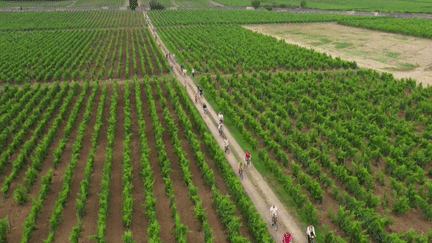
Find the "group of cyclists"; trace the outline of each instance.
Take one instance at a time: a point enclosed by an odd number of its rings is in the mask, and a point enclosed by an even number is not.
[[[223,136],[223,126],[224,118],[221,112],[218,112],[218,117],[217,128],[218,126],[219,135],[223,138],[224,152],[229,154],[229,145],[228,138]],[[243,175],[245,163],[246,161],[246,166],[249,167],[251,163],[251,156],[250,152],[246,149],[244,161],[240,160],[238,163],[238,169],[239,177],[243,180]],[[271,218],[271,225],[277,229],[277,208],[273,203],[270,208]],[[309,225],[306,230],[307,240],[308,238],[308,243],[313,243],[315,236],[315,231],[313,226]],[[197,84],[197,93],[195,96],[195,102],[198,103],[197,98],[198,94],[201,98],[203,95],[203,91],[201,87]],[[207,105],[203,102],[203,109],[205,115],[207,112]]]

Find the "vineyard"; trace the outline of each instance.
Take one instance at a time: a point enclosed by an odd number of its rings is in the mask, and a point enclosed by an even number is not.
[[[200,84],[217,105],[229,118],[230,122],[257,153],[263,165],[293,198],[298,207],[309,213],[307,221],[332,225],[333,229],[339,228],[353,242],[395,242],[399,239],[405,240],[414,239],[418,242],[427,242],[432,236],[430,219],[432,219],[432,169],[430,165],[432,129],[430,88],[423,88],[411,80],[397,82],[389,75],[378,75],[375,71],[357,71],[315,72],[311,74],[282,72],[247,75],[233,75],[226,78],[219,74],[215,77],[208,75],[201,77]],[[411,226],[416,226],[418,231],[412,231]],[[403,232],[393,233],[397,228]]]
[[[136,24],[143,21],[142,13],[138,16],[132,12],[103,12],[72,12],[76,17],[89,17],[95,22],[90,22],[81,29],[45,31],[4,32],[0,34],[0,47],[4,50],[0,55],[0,81],[4,83],[42,82],[53,81],[88,80],[127,79],[135,75],[140,78],[146,75],[159,75],[166,74],[170,68],[147,28]],[[66,28],[73,26],[66,22],[57,25]],[[54,16],[66,20],[67,15]],[[94,20],[100,17],[102,22]],[[108,18],[111,14],[113,19]],[[56,28],[54,24],[50,27]],[[86,13],[91,15],[85,16]]]
[[[149,15],[152,19],[154,25],[159,27],[185,25],[216,25],[236,24],[293,23],[320,22],[336,22],[339,24],[356,27],[360,27],[394,33],[398,33],[428,38],[432,38],[432,20],[428,19],[406,18],[375,17],[356,15],[317,14],[300,14],[279,12],[263,11],[251,11],[228,9],[214,10],[204,9],[202,10],[188,10],[162,11],[150,12]]]
[[[256,34],[251,31],[238,26],[192,26],[190,27],[172,27],[162,28],[159,32],[160,36],[167,46],[188,69],[194,69],[201,73],[205,73],[219,71],[225,73],[250,72],[285,70],[303,70],[307,69],[320,70],[336,69],[345,68],[355,69],[358,65],[354,62],[343,61],[338,58],[334,59],[327,55],[316,52],[312,50],[287,44],[283,41],[279,41],[272,37],[260,34]]]
[[[212,24],[210,25],[219,24],[248,24],[271,23],[283,23],[292,22],[296,23],[309,22],[319,22],[336,21],[340,19],[370,19],[373,17],[365,16],[354,16],[330,14],[296,14],[279,12],[263,11],[252,11],[229,9],[211,10],[213,9],[202,9],[198,10],[185,10],[151,11],[148,13],[154,26],[158,27],[176,25],[195,25]]]
[[[3,12],[0,21],[0,31],[29,31],[36,30],[79,29],[115,28],[125,28],[142,27],[145,22],[143,18],[142,13],[138,12],[124,11],[49,11],[45,12]]]
[[[245,195],[235,173],[231,170],[219,147],[182,88],[176,80],[145,79],[139,82],[136,78],[123,84],[76,83],[28,86],[19,89],[6,85],[1,97],[9,97],[11,102],[2,99],[2,112],[8,106],[16,108],[7,113],[11,118],[2,122],[4,135],[7,125],[17,128],[9,132],[11,138],[7,147],[2,148],[1,169],[3,176],[1,191],[4,198],[0,212],[3,222],[10,223],[11,227],[6,236],[9,242],[33,242],[42,239],[46,242],[78,242],[89,237],[101,242],[143,242],[184,242],[188,241],[207,242],[272,242],[266,227],[259,214]],[[36,127],[27,125],[36,119],[40,121]],[[21,114],[31,114],[23,119]]]
[[[226,123],[230,130],[236,131],[236,136],[254,150],[253,155],[258,158],[254,163],[265,172],[269,173],[295,204],[298,212],[306,217],[306,222],[324,226],[324,242],[429,242],[432,238],[432,175],[431,158],[432,120],[431,91],[430,87],[425,88],[410,79],[397,81],[389,74],[356,68],[356,63],[348,62],[306,49],[284,43],[273,38],[231,25],[164,26],[186,24],[188,17],[173,19],[160,17],[168,12],[157,12],[149,15],[161,26],[158,32],[167,47],[187,69],[196,69],[199,74],[198,80],[212,106],[227,116]]]
[[[95,11],[5,12],[0,20],[0,163],[0,193],[2,197],[0,212],[0,242],[201,242],[274,242],[276,232],[271,231],[262,209],[246,193],[262,191],[242,183],[207,125],[211,117],[203,119],[188,94],[187,81],[201,85],[209,105],[224,114],[224,122],[241,148],[252,150],[253,168],[263,175],[285,205],[291,205],[296,227],[315,224],[319,242],[386,243],[432,242],[432,90],[411,79],[395,80],[392,75],[359,68],[356,63],[304,48],[243,28],[239,24],[329,22],[425,37],[429,37],[430,20],[377,18],[362,16],[319,14],[296,14],[264,11],[218,10],[202,10],[151,11],[147,14],[130,11]],[[209,0],[163,0],[163,4],[175,7],[213,5]],[[73,6],[123,6],[127,3],[109,0],[78,1]],[[196,71],[192,80],[177,73],[180,66]],[[254,180],[248,171],[245,179]]]

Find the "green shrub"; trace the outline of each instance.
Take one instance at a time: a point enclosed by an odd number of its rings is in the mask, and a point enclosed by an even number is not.
[[[130,9],[135,10],[138,5],[138,0],[129,0],[129,5]]]
[[[161,3],[156,0],[151,0],[150,3],[150,9],[153,10],[164,10],[165,8]]]
[[[260,7],[261,3],[259,0],[255,0],[251,2],[253,7],[256,9],[258,9]]]
[[[22,185],[20,184],[19,183],[13,194],[13,196],[17,203],[20,205],[24,203],[28,200],[28,196],[24,187],[20,186]]]
[[[307,4],[305,0],[303,0],[302,2],[301,0],[300,7],[302,8],[306,8],[307,6]]]
[[[8,216],[4,217],[6,218],[0,219],[0,243],[6,243],[7,241],[7,236],[6,238],[8,228],[9,228],[8,220]]]

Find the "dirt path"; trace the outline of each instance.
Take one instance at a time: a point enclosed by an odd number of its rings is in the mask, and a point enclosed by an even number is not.
[[[360,67],[373,69],[382,72],[392,73],[394,77],[398,79],[405,78],[412,78],[424,84],[432,84],[432,61],[430,57],[432,54],[432,40],[428,39],[384,32],[340,25],[335,23],[308,23],[306,24],[275,24],[250,25],[242,26],[250,30],[272,36],[278,39],[284,39],[286,43],[292,44],[311,49],[322,53],[326,53],[334,57],[339,57],[344,60],[355,61]]]
[[[261,214],[262,219],[266,222],[270,223],[269,216],[270,216],[269,205],[273,203],[278,207],[279,223],[279,229],[276,233],[268,224],[268,230],[276,242],[282,242],[283,233],[287,231],[291,233],[296,242],[307,242],[305,234],[300,228],[294,219],[288,212],[277,196],[269,186],[259,172],[252,168],[246,171],[244,179],[241,182],[254,205]],[[230,143],[232,153],[226,156],[228,161],[233,169],[237,170],[237,159],[234,154],[237,154],[243,156],[244,152],[226,128],[224,132]],[[188,88],[187,88],[190,98],[193,99],[195,94],[195,83],[190,77],[181,75],[179,64],[174,60],[169,60],[170,65],[174,67],[173,71],[179,81],[187,84]],[[217,128],[214,122],[217,116],[212,107],[207,105],[209,114],[203,117],[204,120],[212,133],[218,141],[219,145],[223,148],[223,141],[220,139]],[[163,53],[167,54],[167,49],[158,36],[156,42],[161,45]],[[146,19],[149,23],[149,27],[152,31],[153,34],[157,36],[157,34],[154,30],[150,20],[147,15],[144,13]],[[208,103],[203,97],[202,102]],[[197,104],[198,109],[201,104]]]

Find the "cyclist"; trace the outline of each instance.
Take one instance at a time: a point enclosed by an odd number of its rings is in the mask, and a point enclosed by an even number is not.
[[[277,214],[277,208],[273,203],[272,206],[270,208],[272,219],[272,226],[274,226],[275,222],[276,224]]]
[[[245,162],[246,160],[248,167],[250,163],[251,156],[248,150],[246,150],[245,157]]]
[[[229,143],[227,138],[225,138],[224,141],[224,152],[227,153],[229,147]]]
[[[203,109],[205,115],[206,113],[207,107],[205,103],[203,103]]]
[[[220,136],[222,136],[223,132],[222,130],[223,126],[221,123],[218,125],[218,128]]]
[[[198,102],[196,93],[195,95],[195,103],[197,103]]]
[[[243,161],[239,161],[238,164],[238,171],[240,176],[242,177],[243,175],[244,162]]]
[[[223,122],[223,116],[221,112],[218,113],[219,123],[222,124]]]
[[[309,225],[306,230],[307,237],[308,239],[308,243],[311,243],[313,240],[315,236],[315,234],[314,227],[311,225]]]

